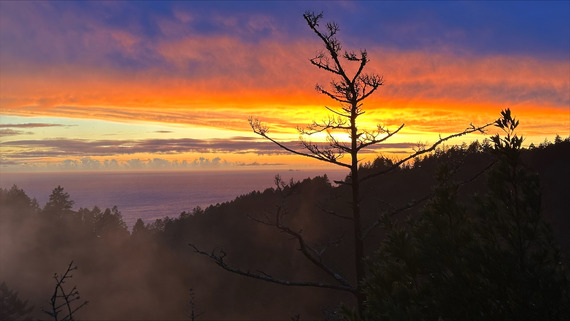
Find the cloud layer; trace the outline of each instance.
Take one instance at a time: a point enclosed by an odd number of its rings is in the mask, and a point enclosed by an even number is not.
[[[288,153],[269,141],[259,141],[250,137],[234,137],[230,139],[210,139],[206,140],[186,138],[176,139],[119,140],[97,140],[67,139],[17,140],[0,143],[0,147],[18,147],[26,150],[6,154],[5,156],[13,159],[34,157],[107,156],[142,153],[155,154],[168,154],[192,152],[197,153],[235,153],[242,154],[251,153],[261,155],[272,154],[276,155]],[[416,145],[412,143],[387,143],[374,146],[374,150],[387,149],[397,149],[410,148]],[[300,149],[300,143],[295,141],[282,143],[294,149]]]
[[[341,27],[340,37],[348,50],[367,48],[371,59],[369,70],[384,76],[385,85],[364,104],[367,111],[362,124],[373,127],[378,123],[394,127],[406,122],[403,142],[426,136],[460,131],[470,123],[482,124],[494,120],[501,109],[509,107],[520,117],[523,135],[543,138],[557,134],[570,135],[570,30],[567,25],[570,15],[570,4],[566,2],[462,2],[458,3],[354,2],[309,3],[255,2],[162,2],[0,2],[0,115],[69,117],[144,124],[151,122],[201,128],[206,127],[232,131],[241,136],[250,131],[246,120],[252,115],[269,124],[273,134],[293,133],[296,127],[325,117],[322,106],[332,102],[313,90],[316,83],[327,85],[331,76],[312,67],[308,61],[320,47],[320,43],[307,27],[301,16],[306,9],[325,12],[325,20],[336,20]],[[50,157],[80,157],[138,153],[165,153],[202,152],[275,154],[280,152],[268,143],[244,139],[225,140],[208,139],[128,140],[112,140],[41,137],[31,140],[17,139],[33,133],[29,130],[61,126],[57,124],[30,122],[17,124],[0,124],[3,154],[19,159]],[[155,134],[172,135],[172,130],[157,130]]]

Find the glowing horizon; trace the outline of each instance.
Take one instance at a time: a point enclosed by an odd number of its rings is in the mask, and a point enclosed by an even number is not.
[[[307,159],[285,154],[251,132],[247,120],[253,116],[268,124],[274,136],[287,142],[298,138],[295,128],[326,117],[325,106],[336,107],[334,103],[313,90],[316,83],[328,84],[330,75],[311,66],[308,60],[322,47],[302,22],[300,5],[266,4],[257,9],[249,2],[228,4],[232,9],[218,9],[204,3],[151,2],[145,5],[46,2],[41,4],[29,3],[1,3],[0,42],[0,134],[1,170],[48,169],[67,169],[60,164],[80,164],[82,159],[124,163],[136,159],[143,161],[158,159],[178,164],[203,159],[214,160],[234,166],[319,166]],[[424,4],[418,7],[442,19],[436,21],[411,18],[418,8],[403,4],[391,9],[382,3],[326,4],[325,20],[337,20],[341,26],[340,40],[345,40],[347,49],[366,48],[372,58],[367,70],[384,76],[385,85],[365,102],[366,113],[360,124],[373,128],[377,122],[393,129],[405,122],[404,130],[375,152],[396,157],[418,142],[433,142],[438,136],[461,131],[472,123],[478,125],[492,122],[503,108],[510,108],[521,122],[519,134],[525,136],[527,145],[570,135],[570,90],[567,29],[555,30],[567,20],[567,4],[551,4],[543,8],[545,16],[531,22],[550,34],[513,34],[512,38],[529,44],[505,46],[512,39],[488,33],[506,27],[497,22],[481,32],[478,27],[479,19],[463,24],[447,17],[446,9],[461,14],[474,4],[439,6]],[[398,21],[368,22],[370,30],[383,30],[386,39],[397,39],[390,43],[372,33],[355,34],[355,18],[383,10],[392,10],[409,24],[404,26]],[[538,8],[524,3],[499,8],[493,4],[479,4],[482,9],[499,9],[511,14],[508,20],[516,25],[526,23],[521,14]],[[489,137],[492,131],[487,135],[467,136],[451,142],[458,143]],[[130,24],[114,21],[120,17],[131,18]],[[433,33],[426,33],[424,26],[435,26]],[[409,43],[397,43],[405,36],[410,38]],[[53,17],[61,14],[62,18],[54,23]],[[98,20],[97,13],[108,18]]]

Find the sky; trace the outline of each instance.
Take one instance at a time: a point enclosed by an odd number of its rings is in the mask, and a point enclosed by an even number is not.
[[[308,62],[323,46],[301,16],[306,11],[324,12],[323,22],[334,21],[340,26],[339,38],[346,50],[366,49],[371,60],[366,72],[382,75],[385,84],[364,102],[365,115],[360,118],[361,128],[374,128],[378,123],[392,130],[406,124],[396,136],[362,155],[363,162],[378,156],[403,157],[419,144],[434,142],[438,137],[494,121],[502,109],[509,108],[520,121],[519,132],[528,144],[570,136],[570,1],[473,1],[469,2],[449,1],[203,1],[1,1],[0,6],[0,171],[246,168],[250,169],[283,167],[295,169],[320,166],[316,161],[289,154],[253,133],[247,121],[251,116],[269,125],[271,136],[296,148],[299,135],[295,129],[328,117],[324,106],[339,107],[314,89],[316,84],[328,85],[332,77]],[[492,129],[488,133],[464,137],[451,143],[480,141],[494,133]]]

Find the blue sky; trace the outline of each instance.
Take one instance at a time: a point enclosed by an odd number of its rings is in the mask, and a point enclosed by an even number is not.
[[[307,30],[301,15],[306,10],[325,13],[326,18],[338,22],[342,29],[342,38],[348,46],[366,47],[379,45],[400,50],[419,50],[436,51],[444,49],[476,55],[500,54],[529,56],[567,61],[570,55],[570,2],[564,1],[396,1],[192,1],[188,2],[180,1],[90,1],[86,2],[50,1],[45,3],[29,2],[24,4],[16,2],[1,2],[2,18],[9,28],[2,28],[2,52],[50,62],[77,60],[82,60],[82,43],[70,43],[64,52],[48,50],[36,37],[43,34],[36,31],[37,25],[28,19],[37,15],[50,22],[47,32],[64,35],[71,41],[87,30],[101,25],[126,31],[145,38],[148,42],[166,38],[173,39],[196,35],[214,36],[219,35],[234,37],[243,41],[257,42],[272,38],[286,42],[299,39],[314,40],[313,35]],[[140,51],[134,59],[129,60],[118,51],[99,58],[94,63],[104,61],[124,68],[135,67],[143,68],[161,61],[151,52]],[[161,28],[164,21],[178,21],[177,32],[167,33]],[[182,23],[178,17],[188,14],[188,21]],[[97,20],[97,24],[84,24],[91,20]]]

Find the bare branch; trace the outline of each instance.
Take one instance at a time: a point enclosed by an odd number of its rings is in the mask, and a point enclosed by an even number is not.
[[[346,125],[347,121],[339,117],[335,118],[334,116],[329,116],[328,120],[323,120],[322,123],[318,123],[315,121],[310,125],[308,125],[305,129],[297,127],[297,129],[301,135],[311,135],[325,131],[339,129],[350,129],[350,127]]]
[[[350,114],[344,114],[334,110],[332,108],[325,106],[326,109],[333,113],[338,115],[342,117],[349,118],[350,116]]]
[[[359,68],[355,74],[352,80],[352,83],[355,83],[356,81],[360,76],[365,66],[369,61],[367,51],[365,50],[361,50],[360,55],[360,59],[357,59],[355,54],[351,54],[354,55],[354,60],[357,61],[359,60],[361,62]]]
[[[342,56],[346,59],[350,61],[360,61],[360,57],[359,59],[354,52],[349,52],[345,51],[344,55]]]
[[[357,103],[362,101],[368,97],[373,93],[382,85],[383,85],[383,79],[381,76],[377,75],[365,75],[358,78],[360,79],[360,80],[363,84],[363,92],[361,97],[357,99]],[[367,88],[370,87],[372,88],[367,92],[366,93],[366,88]]]
[[[337,141],[335,137],[332,134],[328,133],[327,137],[328,143],[329,141],[330,146],[342,152],[343,153],[350,153],[352,149],[351,148],[351,147],[345,145],[341,142]]]
[[[309,60],[311,63],[321,69],[323,69],[330,72],[334,74],[340,75],[340,72],[333,67],[330,66],[328,59],[327,59],[319,54],[315,57]]]
[[[345,100],[346,96],[344,95],[336,95],[326,90],[321,86],[320,85],[316,85],[316,89],[317,91],[326,95],[333,99],[342,103],[350,103],[350,101],[346,99]]]
[[[250,117],[249,120],[248,120],[251,127],[254,132],[255,133],[259,135],[264,136],[269,132],[269,128],[264,124],[259,121],[258,119],[254,119],[253,117]]]
[[[321,155],[317,155],[300,152],[288,147],[268,136],[267,135],[268,130],[267,126],[263,125],[257,119],[250,118],[249,123],[255,133],[267,139],[275,144],[281,148],[294,154],[315,159],[331,163],[340,166],[350,168],[350,165],[337,161],[337,158],[324,156],[325,154]]]
[[[302,231],[295,231],[283,224],[283,218],[286,213],[286,210],[284,206],[284,198],[283,198],[280,205],[277,206],[277,210],[275,212],[275,219],[272,221],[268,220],[264,221],[251,217],[251,219],[265,225],[270,225],[287,234],[298,241],[299,249],[308,260],[323,271],[345,286],[351,286],[349,282],[338,273],[336,272],[322,261],[322,255],[326,249],[326,248],[319,251],[310,246],[306,241],[302,235]]]
[[[325,161],[333,163],[339,163],[337,160],[343,157],[344,151],[340,149],[336,149],[332,147],[320,147],[316,144],[302,140],[300,141],[304,148],[312,153],[307,155],[312,155],[316,158]]]
[[[275,224],[271,222],[267,216],[265,221],[249,215],[247,217],[252,220],[256,222],[265,225],[272,226]]]
[[[309,245],[307,243],[303,237],[300,231],[298,232],[294,231],[289,227],[282,224],[283,206],[279,206],[276,212],[276,217],[274,226],[281,231],[291,236],[298,241],[300,249],[299,249],[308,260],[323,271],[331,276],[340,283],[344,286],[351,286],[349,282],[322,261],[322,252],[320,253]],[[314,256],[313,253],[317,255],[317,257]]]
[[[399,128],[392,132],[386,130],[387,134],[387,135],[380,139],[376,139],[377,135],[381,134],[380,133],[380,129],[381,127],[379,125],[379,131],[375,134],[370,134],[370,137],[367,137],[368,142],[362,142],[357,148],[358,151],[362,149],[372,145],[381,143],[388,139],[400,131],[405,125],[406,124],[402,124]],[[367,135],[369,133],[363,132]]]
[[[428,148],[416,151],[416,152],[396,162],[390,167],[382,171],[370,174],[360,179],[360,182],[363,182],[375,177],[386,174],[396,168],[403,164],[409,160],[417,157],[421,155],[435,150],[439,145],[448,140],[454,138],[462,136],[470,133],[477,132],[484,132],[483,130],[488,127],[495,123],[489,123],[478,128],[471,124],[472,126],[459,133],[454,134],[444,137],[442,137]]]
[[[54,288],[54,293],[50,299],[51,311],[46,310],[42,308],[43,312],[53,317],[55,321],[60,321],[59,316],[63,308],[67,308],[67,315],[60,320],[74,320],[73,319],[73,314],[89,303],[85,301],[77,307],[72,308],[72,303],[80,299],[79,293],[75,285],[68,293],[65,289],[63,285],[67,279],[73,278],[71,272],[78,269],[73,265],[73,261],[71,261],[65,273],[60,277],[56,272],[54,275],[54,279],[56,280],[56,284]],[[63,299],[62,303],[58,304],[59,299]]]
[[[193,248],[198,253],[208,257],[214,261],[217,265],[230,272],[252,278],[288,286],[296,286],[317,287],[349,292],[353,293],[357,290],[354,287],[346,285],[337,285],[318,282],[314,282],[292,281],[275,278],[265,273],[253,273],[249,271],[244,271],[233,267],[224,262],[224,255],[217,255],[213,252],[209,253],[199,250],[195,245],[190,243],[189,246]]]
[[[337,213],[334,211],[328,210],[323,207],[320,207],[321,211],[322,211],[327,214],[343,219],[352,221],[353,219],[352,217],[341,215]]]
[[[316,255],[317,255],[320,257],[327,251],[330,246],[336,246],[341,243],[344,238],[344,235],[342,235],[331,241],[325,242],[323,246],[322,246],[320,250],[312,249]]]
[[[336,67],[334,71],[332,69],[328,70],[342,77],[346,83],[352,83],[348,77],[342,67],[338,58],[338,53],[341,48],[339,41],[334,37],[339,28],[334,24],[327,24],[327,28],[329,32],[327,35],[320,32],[317,28],[319,26],[318,21],[322,18],[322,14],[315,14],[311,12],[306,12],[303,16],[307,22],[310,28],[323,42],[332,59],[333,59]],[[310,62],[314,64],[313,60]]]
[[[303,15],[303,16],[311,28],[315,28],[315,27],[319,26],[318,21],[323,17],[323,13],[315,14],[315,13],[310,11],[306,11]]]

